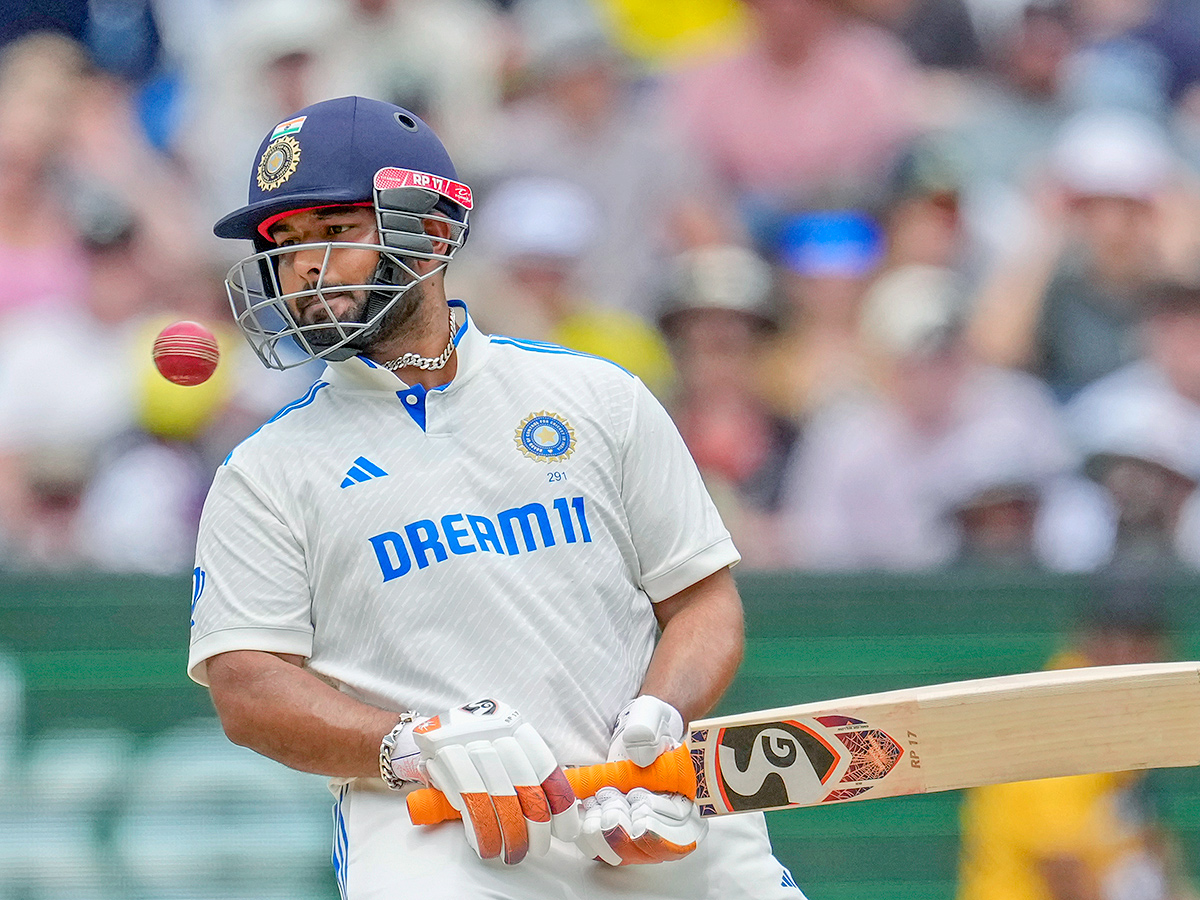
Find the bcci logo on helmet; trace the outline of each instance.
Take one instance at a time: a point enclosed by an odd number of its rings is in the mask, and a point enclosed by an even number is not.
[[[296,171],[301,156],[301,147],[297,140],[288,133],[271,142],[264,151],[256,171],[256,181],[261,191],[271,191],[283,185]]]

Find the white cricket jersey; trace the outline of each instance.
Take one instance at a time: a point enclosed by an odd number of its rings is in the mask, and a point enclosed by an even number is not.
[[[566,764],[603,760],[616,714],[641,685],[658,633],[652,605],[739,559],[672,420],[639,380],[612,363],[556,346],[481,333],[467,318],[461,301],[451,301],[465,321],[455,335],[459,367],[452,383],[434,390],[408,386],[362,357],[331,364],[304,397],[287,406],[233,451],[217,473],[205,506],[198,540],[188,674],[206,684],[205,659],[221,652],[248,649],[303,655],[312,671],[360,700],[389,709],[435,713],[485,696],[517,706]]]

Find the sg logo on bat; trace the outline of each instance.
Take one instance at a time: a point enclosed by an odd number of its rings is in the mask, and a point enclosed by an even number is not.
[[[846,716],[830,715],[750,725],[728,727],[692,732],[691,741],[698,777],[697,801],[704,816],[719,812],[779,808],[849,799],[868,790],[895,768],[907,749],[887,733],[863,721]]]

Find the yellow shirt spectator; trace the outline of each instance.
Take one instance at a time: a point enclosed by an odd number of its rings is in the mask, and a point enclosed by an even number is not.
[[[1155,819],[1143,795],[1145,772],[1125,772],[1088,775],[988,786],[967,791],[962,813],[962,853],[958,900],[1180,900],[1196,896],[1177,874],[1166,833]],[[1087,664],[1084,658],[1071,653],[1056,660],[1051,669]]]
[[[674,382],[674,370],[669,351],[661,335],[650,325],[634,314],[622,310],[585,307],[567,314],[552,326],[548,339],[565,347],[609,359],[640,378],[661,401],[668,396]]]
[[[699,56],[736,46],[743,40],[745,32],[745,17],[740,0],[658,0],[649,4],[643,0],[594,0],[595,5],[609,29],[615,43],[630,56],[652,67],[666,65],[689,56]]]
[[[1064,900],[1054,885],[1054,868],[1069,859],[1076,871],[1063,876],[1084,883],[1082,896],[1119,900],[1164,900],[1170,896],[1158,835],[1153,823],[1145,818],[1136,794],[1141,773],[1122,773],[1079,776],[986,787],[969,792],[963,811],[963,864],[959,900]]]

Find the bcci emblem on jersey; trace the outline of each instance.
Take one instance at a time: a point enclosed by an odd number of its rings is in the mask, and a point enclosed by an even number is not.
[[[531,414],[519,425],[514,439],[523,454],[530,458],[548,462],[568,458],[574,450],[575,442],[574,431],[568,422],[558,414],[543,410]]]

